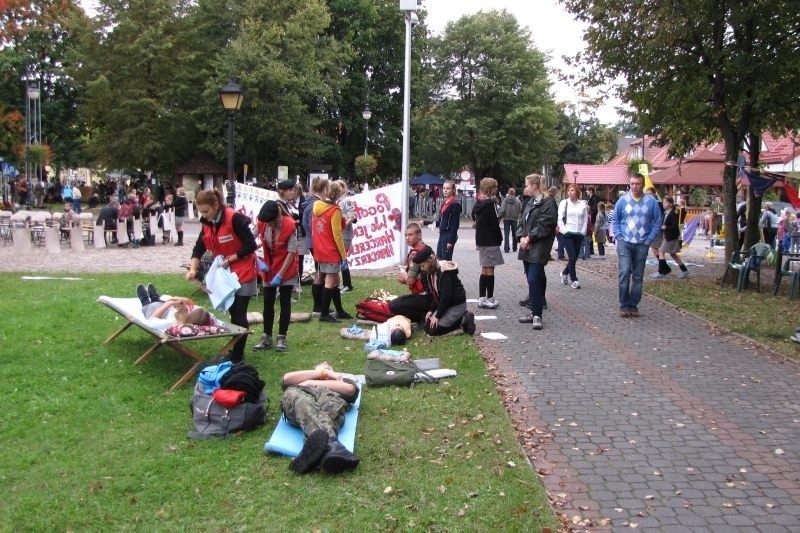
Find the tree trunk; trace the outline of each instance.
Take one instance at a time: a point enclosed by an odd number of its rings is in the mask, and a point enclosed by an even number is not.
[[[723,207],[725,235],[725,261],[729,262],[735,250],[738,249],[738,229],[736,213],[736,175],[737,171],[736,166],[730,165],[726,165],[724,169],[723,178]],[[736,133],[730,130],[730,134],[725,136],[726,148],[726,162],[737,161],[742,142],[742,138]]]
[[[752,187],[748,187],[748,201],[747,226],[744,245],[744,249],[747,249],[754,244],[760,241],[760,233],[759,222],[761,211],[762,198],[755,196]],[[750,158],[750,162],[749,166],[754,169],[758,167],[760,156],[760,150],[761,138],[760,134],[751,134]]]

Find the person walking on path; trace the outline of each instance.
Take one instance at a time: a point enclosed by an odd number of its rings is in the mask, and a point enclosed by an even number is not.
[[[558,209],[555,200],[540,189],[542,177],[536,174],[530,174],[525,179],[525,194],[530,197],[521,216],[518,227],[519,245],[519,252],[518,256],[523,262],[527,279],[531,312],[518,320],[522,323],[532,323],[532,328],[539,331],[543,328],[542,313],[546,287],[546,277],[544,269],[550,258],[550,254],[555,236]]]
[[[496,210],[495,195],[498,186],[497,181],[492,178],[483,178],[479,186],[481,197],[475,204],[472,210],[472,217],[475,222],[475,241],[478,251],[481,274],[479,280],[479,292],[478,307],[483,308],[494,309],[498,307],[498,303],[494,297],[495,276],[494,272],[496,266],[504,264],[503,256],[500,248],[503,238],[500,228]]]
[[[461,204],[456,200],[456,192],[454,182],[449,180],[444,182],[442,187],[444,196],[444,200],[439,212],[437,223],[440,234],[436,252],[437,258],[444,260],[452,260],[454,247],[458,238],[458,232],[462,208]]]
[[[670,196],[666,196],[663,201],[664,209],[664,217],[662,223],[663,240],[659,249],[659,271],[650,275],[650,279],[658,279],[663,278],[668,274],[661,274],[661,271],[671,272],[671,269],[666,269],[666,255],[669,254],[679,267],[680,271],[678,278],[686,278],[688,274],[688,270],[680,256],[680,233],[678,221],[678,215],[674,206],[674,199]]]
[[[237,275],[241,287],[236,291],[234,300],[229,310],[232,323],[248,330],[247,310],[250,299],[257,294],[257,270],[255,253],[257,246],[255,238],[250,228],[250,218],[225,205],[225,200],[220,190],[204,190],[197,194],[196,202],[201,218],[202,229],[193,248],[189,270],[186,274],[186,279],[190,281],[195,280],[202,255],[208,250],[216,256],[224,256],[222,266],[229,269]],[[245,334],[234,345],[230,355],[230,361],[234,363],[242,362],[247,338]]]
[[[594,227],[594,238],[597,244],[598,256],[601,259],[605,259],[605,245],[607,238],[608,230],[608,217],[606,211],[606,207],[604,202],[599,202],[597,215]]]
[[[179,187],[176,192],[176,196],[174,197],[173,206],[175,218],[175,228],[177,236],[177,240],[174,246],[183,246],[183,238],[184,234],[183,225],[187,215],[188,205],[188,201],[186,197],[185,189],[183,187]]]
[[[629,179],[630,190],[615,205],[612,221],[618,257],[619,308],[621,317],[639,317],[638,305],[641,301],[644,271],[649,248],[661,231],[661,213],[657,200],[652,195],[643,195],[644,176],[636,172]]]
[[[501,204],[498,217],[503,220],[504,230],[503,246],[505,254],[509,252],[513,248],[513,252],[517,252],[517,241],[516,237],[518,220],[522,212],[522,203],[516,195],[516,190],[513,188],[509,188],[506,195]]]
[[[579,257],[588,226],[589,214],[587,204],[579,199],[579,187],[572,183],[568,188],[568,198],[561,201],[558,212],[558,231],[562,234],[568,258],[568,263],[566,267],[561,273],[561,283],[567,285],[571,280],[571,288],[580,289],[575,266]]]

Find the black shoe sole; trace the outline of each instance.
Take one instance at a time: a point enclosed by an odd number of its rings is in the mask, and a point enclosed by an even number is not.
[[[320,462],[326,450],[329,436],[324,430],[320,429],[315,431],[307,437],[301,451],[290,464],[290,469],[298,474],[305,474],[316,468]]]
[[[324,456],[321,462],[321,470],[328,474],[337,474],[346,471],[355,469],[358,466],[360,459],[353,455],[347,457],[335,455]]]

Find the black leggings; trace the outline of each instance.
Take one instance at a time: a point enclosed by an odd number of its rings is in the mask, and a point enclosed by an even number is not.
[[[236,294],[234,301],[229,310],[232,324],[249,329],[249,323],[247,319],[248,306],[251,296],[243,296]],[[243,360],[245,345],[248,337],[244,335],[235,343],[230,355],[230,360],[235,363]]]
[[[272,286],[264,287],[264,309],[263,313],[264,325],[264,333],[271,336],[272,334],[274,318],[274,306],[277,293],[279,292],[280,313],[279,320],[278,335],[286,335],[288,331],[291,315],[291,298],[294,287],[293,285],[281,285],[278,292],[278,287]]]

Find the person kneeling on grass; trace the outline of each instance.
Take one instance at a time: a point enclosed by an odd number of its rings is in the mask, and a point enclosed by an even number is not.
[[[432,298],[431,308],[425,316],[425,332],[432,336],[440,336],[460,328],[469,335],[473,335],[475,331],[474,315],[467,310],[466,295],[464,288],[458,276],[458,265],[451,261],[438,260],[430,247],[425,245],[413,258],[413,262],[420,266],[420,270],[428,275],[422,278],[427,292]]]
[[[137,295],[142,305],[142,312],[149,325],[156,329],[163,330],[170,326],[177,324],[211,325],[215,323],[214,317],[205,309],[195,305],[190,299],[182,297],[170,297],[165,300],[159,295],[154,285],[150,284],[145,289],[144,285],[139,284],[136,288]]]
[[[291,470],[298,474],[306,474],[319,466],[324,473],[333,474],[355,469],[359,463],[360,459],[337,440],[338,431],[344,423],[346,412],[358,397],[359,389],[355,382],[340,375],[326,361],[315,366],[314,369],[289,372],[283,376],[281,383],[284,390],[281,402],[282,410],[288,422],[302,429],[306,437],[303,448],[290,464]]]

